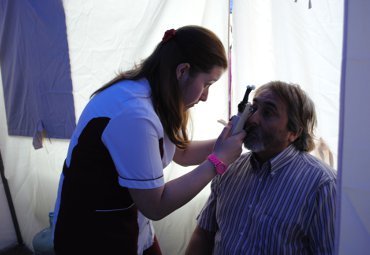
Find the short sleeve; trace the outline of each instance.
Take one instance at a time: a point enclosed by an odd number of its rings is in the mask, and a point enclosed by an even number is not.
[[[163,136],[162,126],[148,117],[136,116],[134,112],[124,114],[123,113],[111,119],[102,136],[103,142],[109,151],[118,172],[120,185],[124,187],[131,188],[145,189],[156,188],[164,185],[163,168],[159,146],[159,141]]]

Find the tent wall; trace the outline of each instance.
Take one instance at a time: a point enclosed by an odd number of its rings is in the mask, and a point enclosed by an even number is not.
[[[17,241],[16,237],[15,226],[13,222],[9,205],[7,195],[5,191],[6,189],[6,179],[4,182],[2,177],[0,179],[0,226],[2,226],[0,229],[0,250],[12,245],[13,244]],[[3,178],[4,169],[1,157],[1,153],[0,155],[0,170]]]
[[[338,204],[337,237],[338,254],[356,254],[361,255],[369,254],[370,246],[370,190],[369,186],[370,180],[370,152],[369,148],[370,142],[370,116],[369,112],[370,106],[369,100],[370,90],[370,20],[369,16],[370,8],[370,2],[366,1],[347,1],[345,3],[344,34],[341,97],[341,122],[339,156],[339,187],[340,203]]]

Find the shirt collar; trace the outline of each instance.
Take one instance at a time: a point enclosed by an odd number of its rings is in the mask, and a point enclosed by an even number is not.
[[[261,166],[253,153],[251,157],[251,164],[253,169],[256,170],[260,169],[268,171],[272,174],[274,174],[279,170],[281,169],[292,160],[299,154],[299,151],[293,146],[295,145],[290,145],[276,156],[267,161]]]

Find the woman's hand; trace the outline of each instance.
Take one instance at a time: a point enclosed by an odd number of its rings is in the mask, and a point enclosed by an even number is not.
[[[237,159],[240,155],[242,151],[242,146],[244,138],[246,134],[244,130],[243,130],[236,134],[235,135],[231,135],[232,125],[230,121],[225,127],[219,136],[215,144],[213,152],[217,157],[227,165],[229,165]]]

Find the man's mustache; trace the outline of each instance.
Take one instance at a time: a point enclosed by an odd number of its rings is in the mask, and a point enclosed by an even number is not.
[[[248,137],[248,134],[253,133],[258,131],[258,128],[255,126],[248,126],[250,127],[245,127],[244,129]]]

